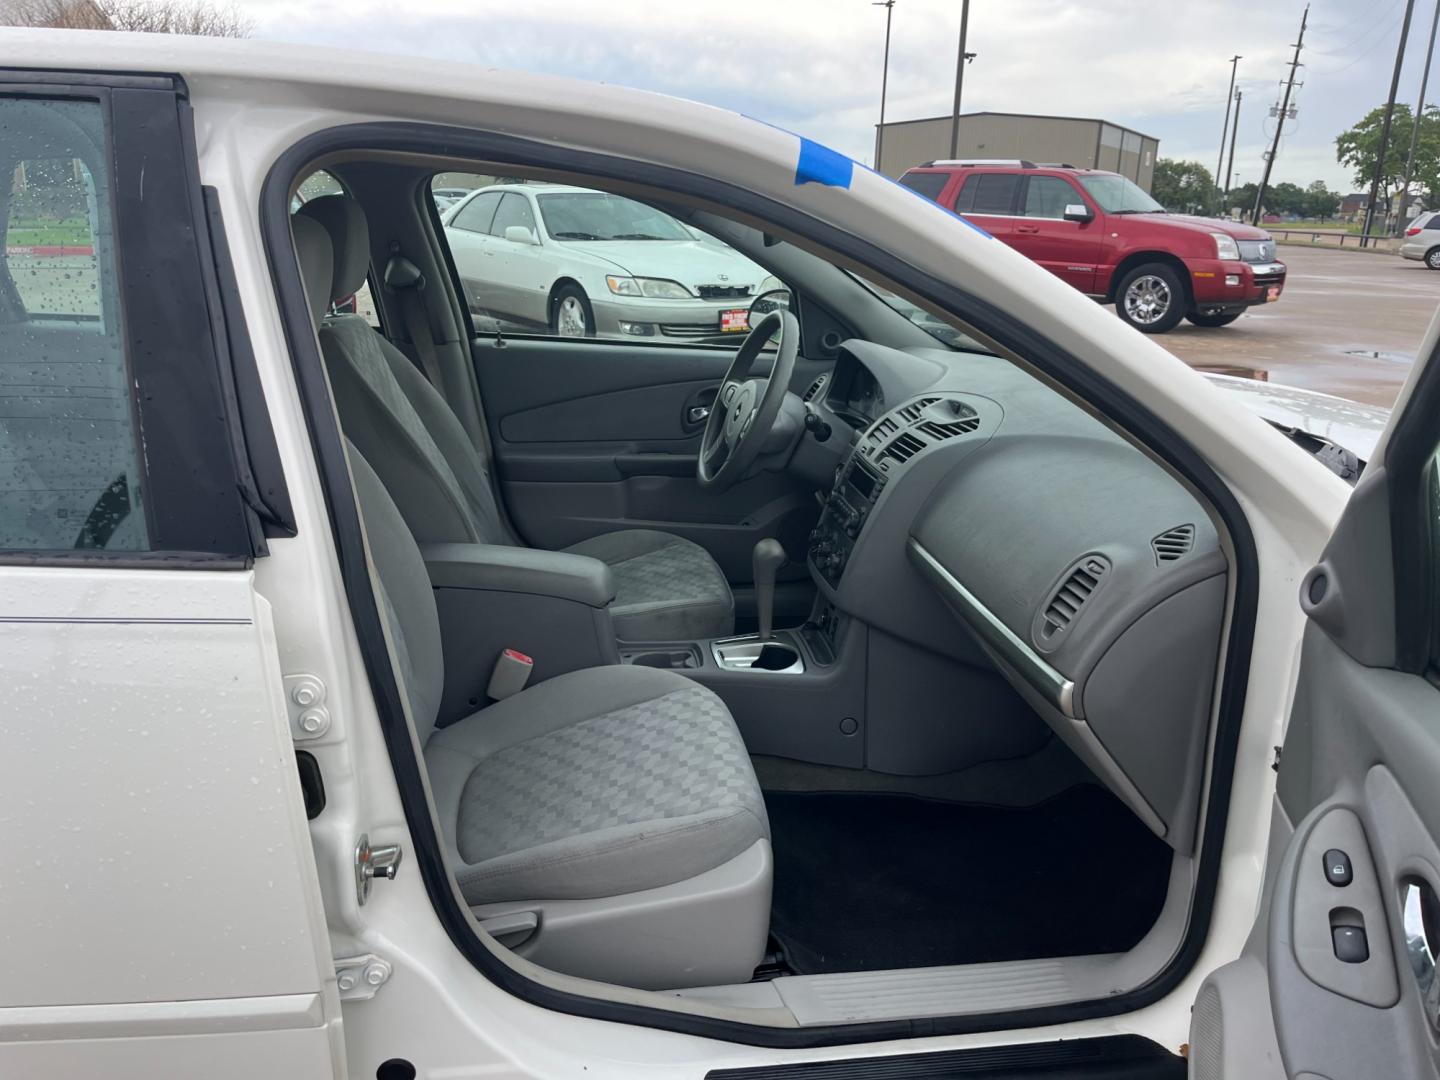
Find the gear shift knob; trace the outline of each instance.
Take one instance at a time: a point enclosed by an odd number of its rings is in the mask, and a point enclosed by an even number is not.
[[[786,554],[782,545],[774,538],[765,538],[756,543],[752,557],[752,563],[756,594],[759,629],[758,639],[763,642],[771,639],[775,579],[778,570],[786,561]]]

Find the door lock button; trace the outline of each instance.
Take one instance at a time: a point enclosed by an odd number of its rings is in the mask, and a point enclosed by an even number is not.
[[[1337,959],[1343,963],[1355,964],[1364,962],[1369,959],[1368,944],[1364,928],[1354,926],[1337,926],[1332,928],[1332,937],[1334,952]]]
[[[1353,872],[1350,858],[1345,852],[1338,849],[1330,849],[1324,853],[1324,868],[1326,879],[1332,886],[1341,887],[1348,886],[1353,879]]]

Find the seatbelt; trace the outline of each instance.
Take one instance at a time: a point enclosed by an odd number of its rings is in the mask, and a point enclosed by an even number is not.
[[[385,285],[398,294],[407,335],[419,354],[423,373],[434,388],[443,395],[444,389],[438,354],[422,294],[425,287],[425,277],[411,261],[400,255],[393,255],[387,263],[384,275]]]

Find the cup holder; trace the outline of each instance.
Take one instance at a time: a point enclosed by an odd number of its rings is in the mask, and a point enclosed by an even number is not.
[[[701,656],[698,650],[692,646],[688,648],[672,649],[659,649],[624,655],[622,660],[630,665],[666,669],[693,669],[701,666]]]
[[[727,671],[756,671],[789,674],[804,673],[804,664],[801,655],[795,647],[787,642],[775,640],[762,642],[753,636],[716,642],[711,647],[717,666]]]

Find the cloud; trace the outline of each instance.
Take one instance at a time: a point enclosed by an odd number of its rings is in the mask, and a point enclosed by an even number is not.
[[[261,38],[372,49],[578,77],[654,90],[741,111],[819,139],[861,160],[869,160],[878,113],[885,10],[862,0],[697,0],[666,4],[621,0],[600,4],[553,0],[458,3],[435,0],[317,0],[301,7],[289,0],[248,0]],[[1193,157],[1212,167],[1219,148],[1231,54],[1242,53],[1240,85],[1245,95],[1235,168],[1248,178],[1258,177],[1273,122],[1267,115],[1288,62],[1302,4],[1297,0],[1262,5],[1246,0],[1159,4],[1152,0],[974,0],[968,47],[980,55],[966,72],[964,108],[1103,117],[1159,137],[1163,157]],[[1396,35],[1383,11],[1359,20],[1346,0],[1316,0],[1298,95],[1300,117],[1289,125],[1273,178],[1304,183],[1317,178],[1348,189],[1349,175],[1334,162],[1333,138],[1385,97]],[[887,117],[897,119],[947,114],[951,107],[959,9],[953,0],[897,0],[894,10]],[[1414,96],[1424,44],[1422,27],[1414,31],[1402,95]]]

